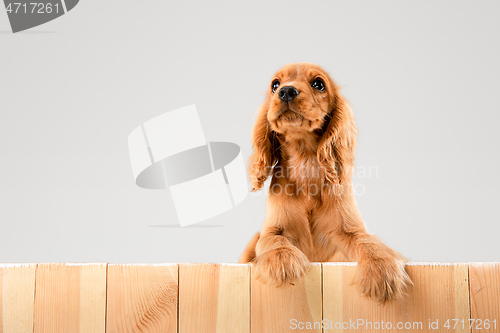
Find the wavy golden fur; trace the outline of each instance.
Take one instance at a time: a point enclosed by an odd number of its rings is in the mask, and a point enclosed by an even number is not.
[[[359,212],[352,189],[351,177],[354,166],[356,131],[352,110],[329,75],[320,66],[309,63],[286,64],[273,78],[265,101],[260,108],[252,133],[252,145],[254,150],[249,161],[249,170],[253,191],[260,190],[268,177],[272,176],[266,208],[266,216],[261,232],[254,236],[246,247],[238,262],[254,262],[259,280],[279,285],[287,284],[304,275],[311,261],[358,261],[357,282],[362,293],[381,303],[403,297],[411,281],[405,271],[405,258],[384,244],[375,236],[367,232]]]

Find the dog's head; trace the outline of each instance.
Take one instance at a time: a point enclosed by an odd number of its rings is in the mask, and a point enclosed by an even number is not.
[[[327,182],[342,183],[350,179],[354,158],[354,151],[356,132],[352,112],[345,98],[339,93],[339,89],[325,70],[316,64],[308,63],[295,63],[286,65],[276,73],[270,83],[266,100],[262,105],[259,111],[257,120],[252,133],[252,144],[254,151],[250,159],[249,170],[254,191],[260,189],[281,157],[280,143],[293,137],[297,138],[310,136],[318,139],[317,159],[323,168]]]
[[[334,103],[336,87],[328,74],[320,67],[314,64],[302,64],[289,64],[285,66],[277,72],[271,82],[268,93],[267,104],[267,119],[273,131],[286,135],[301,135],[298,133],[309,132],[322,128],[329,115]]]

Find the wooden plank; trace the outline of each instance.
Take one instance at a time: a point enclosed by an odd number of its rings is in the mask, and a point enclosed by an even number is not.
[[[172,333],[177,332],[178,277],[178,266],[174,264],[137,265],[123,264],[110,264],[108,268],[107,321],[107,333]]]
[[[466,264],[448,264],[414,263],[405,266],[414,284],[410,290],[408,298],[401,302],[394,302],[381,306],[371,300],[361,296],[354,282],[357,266],[352,263],[323,263],[323,284],[324,332],[380,332],[386,330],[392,332],[471,332],[468,328],[468,319],[470,318],[468,296],[468,268]],[[450,327],[445,327],[447,320]]]
[[[3,327],[4,325],[3,314],[4,316],[3,305],[4,296],[3,291],[3,283],[4,267],[0,267],[0,333],[3,333],[4,331]]]
[[[252,275],[251,286],[251,331],[254,333],[313,332],[318,333],[322,332],[320,325],[322,318],[322,301],[321,264],[313,263],[306,276],[292,285],[278,288],[268,284],[264,284],[257,280]]]
[[[180,264],[179,269],[179,313],[179,333],[186,333],[196,332],[201,333],[230,333],[237,332],[250,333],[250,270],[249,265],[235,264]]]
[[[80,293],[79,316],[79,333],[105,332],[106,328],[106,299],[107,277],[107,263],[100,263],[81,266],[80,275]]]
[[[0,333],[33,333],[33,327],[34,303],[35,287],[35,276],[36,264],[0,264]]]
[[[469,263],[469,269],[471,314],[471,318],[475,320],[472,324],[472,332],[500,332],[500,263]]]
[[[39,264],[36,273],[35,302],[34,333],[51,333],[55,332],[76,333],[105,333],[105,325],[106,283],[106,263],[98,263],[94,264]]]

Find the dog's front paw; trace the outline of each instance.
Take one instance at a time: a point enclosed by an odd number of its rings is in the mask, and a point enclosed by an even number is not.
[[[286,285],[304,276],[309,268],[309,260],[300,250],[292,246],[284,246],[266,252],[258,256],[255,261],[256,265],[256,277],[264,283],[268,282],[273,285],[282,286]]]
[[[397,299],[403,299],[406,294],[408,289],[412,284],[411,280],[405,270],[405,259],[396,254],[391,256],[381,258],[373,257],[369,259],[358,262],[358,276],[357,281],[359,285],[361,293],[380,303],[384,303],[390,300]]]

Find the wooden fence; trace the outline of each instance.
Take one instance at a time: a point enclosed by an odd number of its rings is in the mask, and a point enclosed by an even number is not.
[[[411,263],[406,266],[414,284],[406,301],[382,306],[362,297],[352,283],[357,268],[353,263],[333,263],[313,264],[306,278],[285,288],[277,288],[262,284],[253,278],[251,266],[238,264],[0,264],[0,333],[88,333],[171,332],[194,333],[215,332],[222,333],[339,332],[500,332],[500,263]]]

